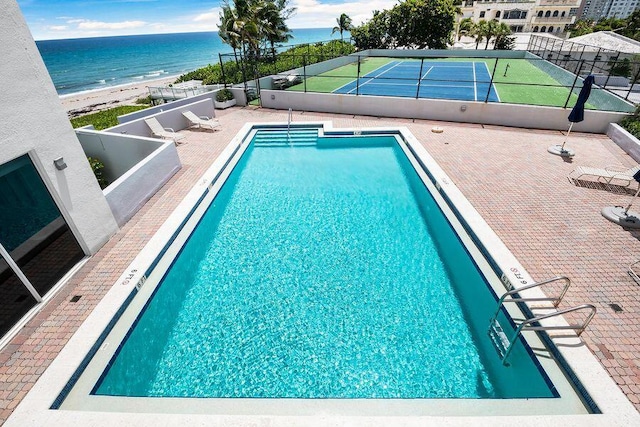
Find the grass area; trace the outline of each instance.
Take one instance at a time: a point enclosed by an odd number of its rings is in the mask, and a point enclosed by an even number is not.
[[[468,62],[473,61],[486,63],[490,75],[498,62],[494,78],[495,88],[501,101],[505,103],[564,107],[570,88],[565,87],[548,74],[535,66],[529,60],[523,59],[468,58],[438,58],[424,61],[451,62]],[[313,77],[308,77],[306,81],[306,91],[311,92],[329,93],[354,80],[357,75],[357,63],[352,63]],[[361,62],[360,75],[363,76],[395,59],[375,57],[368,58]],[[304,84],[298,84],[286,90],[305,91]],[[577,98],[577,94],[573,93],[568,106],[573,106]],[[508,63],[509,67],[506,77],[504,73]],[[587,103],[587,108],[591,107]]]
[[[356,62],[329,71],[313,77],[306,78],[306,90],[309,92],[315,92],[328,93],[332,92],[340,87],[345,85],[357,78],[358,64]],[[364,75],[371,72],[380,67],[392,61],[392,58],[379,58],[367,58],[361,61],[360,66],[360,75]],[[305,84],[302,83],[286,89],[294,91],[305,91]]]
[[[121,106],[102,111],[81,116],[70,120],[73,128],[83,127],[89,125],[93,125],[96,130],[101,130],[118,125],[117,117],[123,115],[147,108],[150,106],[148,105],[136,105],[134,106]]]

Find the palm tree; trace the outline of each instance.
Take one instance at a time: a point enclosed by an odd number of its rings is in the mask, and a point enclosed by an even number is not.
[[[502,21],[496,28],[494,34],[495,38],[494,45],[494,49],[505,49],[505,47],[500,47],[505,45],[505,39],[512,33],[510,27]]]
[[[260,30],[261,37],[265,43],[270,45],[271,52],[274,57],[276,53],[275,48],[275,43],[286,43],[291,37],[291,31],[286,24],[286,20],[295,12],[296,7],[288,7],[289,0],[266,0],[260,7],[256,9]]]
[[[341,14],[339,18],[335,18],[338,25],[332,29],[332,34],[337,33],[335,32],[340,32],[341,38],[342,41],[343,39],[343,32],[346,31],[350,31],[353,27],[351,18],[347,15],[343,13],[344,14]]]
[[[241,49],[240,35],[233,31],[234,13],[229,4],[225,2],[222,6],[220,14],[220,23],[218,26],[218,34],[222,41],[230,46],[233,50],[236,65],[238,62],[237,51]]]
[[[498,25],[497,21],[493,20],[489,21],[485,21],[487,25],[484,28],[484,36],[486,39],[485,50],[489,49],[488,48],[489,43],[492,37],[494,37],[497,31]]]
[[[472,18],[465,18],[458,22],[458,31],[457,40],[460,41],[462,37],[463,36],[472,34],[474,25]]]
[[[486,20],[479,20],[473,27],[471,34],[469,34],[476,38],[475,39],[476,43],[476,50],[477,50],[480,43],[484,38],[487,33],[488,29],[488,24]]]

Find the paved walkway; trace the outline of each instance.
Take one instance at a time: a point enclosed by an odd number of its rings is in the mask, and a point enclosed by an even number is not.
[[[598,314],[582,337],[626,395],[640,411],[640,313],[640,288],[626,273],[627,266],[640,257],[640,233],[626,231],[602,218],[599,212],[602,207],[627,202],[630,195],[597,187],[590,188],[571,184],[565,178],[576,165],[600,166],[609,165],[633,166],[634,161],[605,136],[573,133],[567,144],[577,152],[573,165],[547,153],[547,146],[564,141],[560,132],[516,129],[493,126],[294,112],[294,121],[330,120],[338,127],[406,126],[427,149],[533,277],[539,280],[563,274],[572,278],[572,286],[560,307],[567,307],[587,302],[597,305]],[[5,420],[139,251],[230,140],[246,122],[287,121],[287,112],[252,108],[235,108],[218,114],[223,127],[221,132],[188,132],[188,143],[178,148],[183,167],[97,254],[93,256],[42,311],[25,326],[9,345],[0,351],[0,424]],[[433,125],[444,127],[444,134],[431,133]],[[71,302],[72,296],[82,296],[78,302]]]

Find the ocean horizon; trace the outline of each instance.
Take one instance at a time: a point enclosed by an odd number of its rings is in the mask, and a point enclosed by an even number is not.
[[[219,54],[232,53],[232,49],[219,38],[217,31],[205,32],[158,34],[46,40],[35,41],[59,96],[68,95],[154,80],[165,77],[177,76],[204,66],[219,62]],[[292,37],[284,46],[340,39],[339,33],[331,35],[331,28],[292,29]]]

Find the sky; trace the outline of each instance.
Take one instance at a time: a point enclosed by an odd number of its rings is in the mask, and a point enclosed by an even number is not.
[[[221,0],[17,0],[33,36],[37,40],[144,34],[217,31]],[[336,26],[336,18],[345,13],[352,18],[354,25],[358,25],[371,18],[374,10],[390,9],[398,0],[290,0],[290,4],[297,8],[297,12],[287,22],[290,28],[331,28]]]

